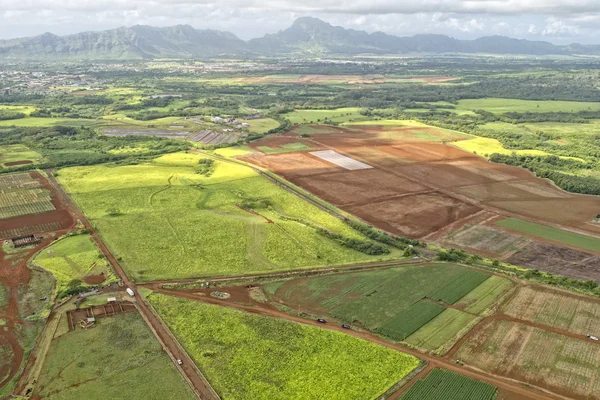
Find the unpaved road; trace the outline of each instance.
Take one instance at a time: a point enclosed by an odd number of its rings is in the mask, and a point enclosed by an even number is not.
[[[146,322],[157,337],[165,350],[176,364],[176,360],[182,360],[183,364],[178,367],[199,398],[203,400],[216,400],[220,398],[208,381],[197,367],[191,358],[181,347],[170,331],[163,322],[150,308],[142,298],[136,286],[129,278],[117,260],[104,243],[85,216],[74,203],[70,197],[63,188],[56,180],[52,173],[52,170],[47,170],[50,182],[64,202],[69,208],[72,213],[90,232],[90,234],[94,241],[125,285],[134,291],[137,299],[136,303],[139,311]]]

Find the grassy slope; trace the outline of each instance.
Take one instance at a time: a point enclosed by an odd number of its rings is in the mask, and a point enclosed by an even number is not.
[[[321,121],[327,119],[334,122],[342,123],[352,121],[358,121],[367,120],[368,116],[361,115],[359,112],[360,108],[339,108],[341,109],[329,110],[297,110],[283,115],[283,117],[288,119],[293,123],[301,124],[306,123],[316,123],[320,120]]]
[[[559,101],[544,101],[522,100],[510,99],[487,98],[483,99],[470,99],[460,100],[456,108],[459,110],[476,110],[481,109],[495,113],[518,112],[516,113],[531,112],[538,112],[542,113],[551,112],[574,112],[591,110],[596,111],[600,110],[600,102],[581,102]]]
[[[74,279],[82,280],[86,275],[95,275],[104,272],[105,276],[110,277],[112,274],[107,262],[102,256],[89,235],[79,235],[64,238],[54,243],[38,254],[34,260],[35,264],[47,270],[53,274],[57,281],[59,291],[65,289],[70,281]]]
[[[98,326],[85,330],[77,329],[54,340],[40,375],[39,388],[41,399],[65,400],[88,399],[168,399],[178,400],[195,399],[194,395],[141,318],[137,313],[128,313],[100,320]]]
[[[41,161],[43,157],[38,153],[29,149],[23,145],[18,144],[14,145],[0,146],[0,164],[4,164],[10,162],[21,161],[28,160],[37,163]]]
[[[349,237],[363,238],[340,221],[269,182],[247,167],[217,161],[214,173],[209,178],[196,174],[193,168],[202,156],[181,153],[164,156],[148,164],[117,167],[102,166],[69,168],[61,171],[59,178],[93,222],[106,242],[117,255],[122,257],[124,266],[135,279],[144,280],[191,277],[205,275],[244,274],[366,261],[376,259],[324,239],[310,225],[321,226]],[[268,223],[264,218],[239,209],[236,205],[247,199],[268,199],[274,205],[269,209],[257,210],[276,223]],[[300,223],[283,217],[300,218]]]
[[[597,252],[600,251],[600,239],[593,237],[571,232],[556,228],[529,222],[513,218],[508,218],[495,223],[500,226],[515,231],[562,243],[573,246]]]
[[[263,118],[259,119],[246,120],[242,119],[239,121],[251,124],[249,130],[254,133],[262,134],[267,132],[280,126],[279,122],[271,118]]]
[[[343,334],[271,318],[248,314],[238,311],[157,294],[153,294],[148,298],[224,399],[228,400],[245,399],[303,399],[373,399],[404,377],[420,363],[414,357]]]

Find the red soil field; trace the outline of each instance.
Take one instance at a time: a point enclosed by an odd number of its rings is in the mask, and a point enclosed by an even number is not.
[[[10,162],[5,163],[6,166],[12,166],[23,165],[32,164],[33,162],[29,160],[24,160],[20,161],[16,161]]]
[[[56,223],[60,224],[60,228],[55,230],[66,229],[72,227],[75,221],[68,210],[46,178],[37,172],[31,172],[30,175],[41,183],[45,189],[51,192],[51,201],[55,208],[55,210],[37,214],[33,214],[4,219],[0,220],[0,239],[9,238],[13,236],[7,231],[28,227],[43,226],[41,225]],[[43,232],[34,232],[38,234]]]
[[[347,170],[306,153],[283,153],[285,154],[271,155],[253,154],[248,156],[242,157],[240,159],[268,169],[276,173],[286,177],[290,177],[306,176],[325,173],[333,173]]]

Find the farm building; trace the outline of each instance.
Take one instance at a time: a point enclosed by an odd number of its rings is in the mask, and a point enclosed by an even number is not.
[[[28,235],[26,236],[16,237],[11,239],[14,246],[16,248],[24,247],[29,245],[36,244],[40,243],[42,238],[35,235]]]

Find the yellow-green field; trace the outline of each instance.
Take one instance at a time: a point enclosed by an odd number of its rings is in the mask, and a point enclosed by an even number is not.
[[[466,99],[458,101],[457,110],[484,110],[498,114],[510,112],[523,113],[527,112],[534,113],[565,112],[569,113],[583,111],[600,111],[600,102],[585,102],[563,101],[545,101],[523,100],[510,99],[488,98],[482,99]]]
[[[254,133],[262,134],[267,132],[280,126],[279,122],[271,118],[262,118],[260,119],[256,119],[246,120],[242,119],[239,121],[243,122],[248,123],[250,126],[249,130]]]
[[[479,137],[472,139],[454,142],[453,145],[457,147],[475,154],[481,155],[487,158],[492,154],[496,153],[501,154],[510,155],[514,153],[518,155],[545,156],[550,155],[549,153],[539,150],[518,150],[506,149],[499,141],[495,139]]]

